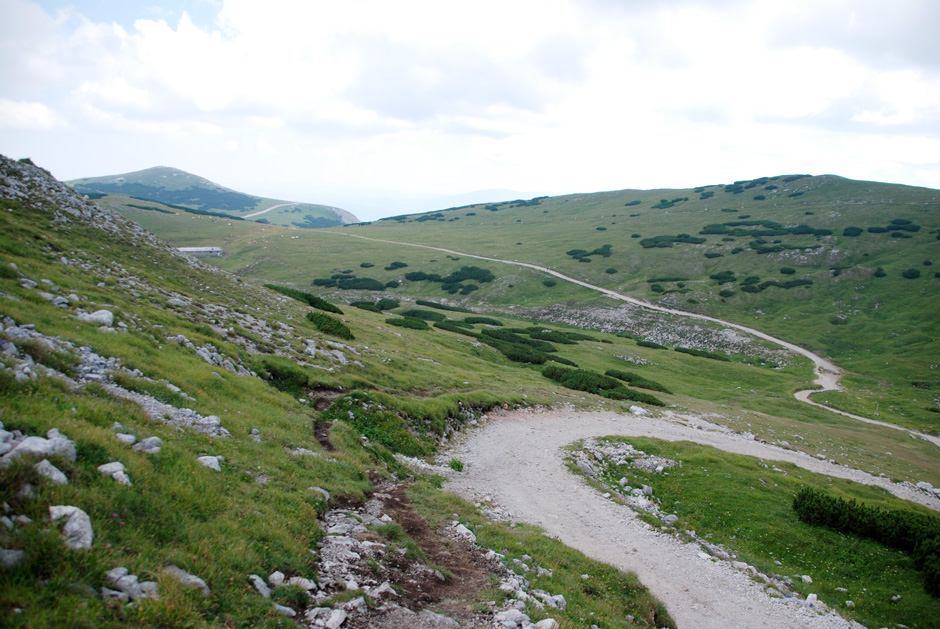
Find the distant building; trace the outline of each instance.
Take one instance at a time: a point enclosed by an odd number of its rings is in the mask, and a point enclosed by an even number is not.
[[[221,247],[182,247],[177,249],[178,251],[185,254],[198,258],[211,257],[221,257],[224,253]]]

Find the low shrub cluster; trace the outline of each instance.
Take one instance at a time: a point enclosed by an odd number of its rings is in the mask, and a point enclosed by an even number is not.
[[[337,318],[320,312],[309,312],[306,316],[308,320],[316,326],[319,331],[347,340],[352,340],[355,338],[348,326]]]
[[[337,314],[343,314],[342,310],[333,304],[315,295],[287,287],[271,284],[264,284],[265,287],[307,304],[313,307],[327,312],[331,312]]]
[[[406,280],[416,282],[420,281],[441,282],[443,290],[451,294],[460,293],[466,295],[479,289],[478,285],[470,283],[462,283],[471,280],[481,283],[487,283],[495,280],[495,275],[489,270],[474,266],[464,266],[445,277],[435,273],[428,274],[422,271],[409,272],[404,275]]]
[[[501,321],[489,317],[477,316],[464,317],[463,321],[470,324],[479,324],[490,325],[499,327],[504,325]]]
[[[591,251],[583,249],[572,249],[566,252],[566,254],[581,262],[591,262],[591,257],[596,255],[604,257],[609,257],[611,254],[612,245],[608,244],[605,244]]]
[[[412,317],[403,317],[399,318],[389,318],[384,321],[388,324],[410,329],[419,330],[429,330],[430,328],[424,320]]]
[[[673,247],[675,243],[698,244],[702,244],[706,242],[705,238],[694,237],[688,234],[679,234],[675,236],[669,235],[662,235],[640,240],[640,245],[644,248],[669,248]]]
[[[549,365],[542,369],[542,375],[558,383],[567,388],[596,394],[610,399],[635,401],[656,406],[665,406],[663,402],[654,396],[643,392],[635,391],[623,386],[621,382],[615,378],[592,371],[580,369],[568,369],[553,365]]]
[[[384,298],[375,302],[369,301],[355,301],[350,303],[351,306],[375,312],[381,312],[394,309],[400,307],[400,301],[395,299]]]
[[[794,496],[793,507],[799,519],[806,523],[829,528],[844,533],[871,539],[895,549],[912,553],[917,567],[924,572],[926,591],[933,596],[940,597],[940,518],[912,511],[883,509],[833,496],[812,488],[805,487]]]
[[[647,379],[635,373],[610,369],[605,372],[606,376],[612,377],[625,382],[635,387],[671,394],[672,392],[664,386],[656,382]]]
[[[441,310],[456,312],[473,312],[464,308],[463,308],[426,300],[419,299],[415,301],[417,305],[433,308]]]
[[[398,313],[401,317],[413,318],[428,321],[444,321],[447,316],[442,313],[433,311],[418,309],[410,309]]]
[[[731,360],[725,355],[720,353],[712,352],[690,348],[678,347],[674,351],[694,356],[706,358],[714,360],[729,362]]]
[[[350,274],[340,274],[327,278],[318,278],[313,280],[313,285],[325,287],[333,287],[345,290],[361,290],[384,291],[388,286],[380,281],[370,278],[359,278]]]
[[[637,343],[638,346],[653,349],[669,349],[665,346],[651,341],[642,340],[638,340]]]

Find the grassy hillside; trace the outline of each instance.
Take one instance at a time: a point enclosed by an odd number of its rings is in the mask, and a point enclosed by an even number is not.
[[[220,261],[243,277],[180,256],[162,240],[104,208],[83,200],[33,166],[4,159],[0,167],[0,342],[0,418],[6,431],[38,437],[55,428],[75,443],[75,456],[50,456],[69,483],[52,485],[25,459],[0,468],[0,486],[12,527],[0,531],[1,548],[25,553],[20,562],[0,573],[0,609],[14,626],[285,626],[292,624],[252,587],[247,575],[281,571],[287,576],[319,580],[323,514],[363,501],[378,483],[398,483],[433,537],[411,539],[404,525],[372,528],[368,538],[400,548],[423,575],[454,517],[476,531],[479,540],[509,557],[552,568],[554,576],[531,577],[534,585],[565,594],[569,608],[550,611],[563,627],[583,626],[582,617],[615,627],[628,614],[649,626],[672,626],[667,614],[634,578],[588,560],[527,526],[511,527],[440,491],[441,477],[408,470],[393,454],[433,458],[442,444],[493,406],[567,405],[627,411],[638,402],[655,413],[698,413],[733,430],[898,480],[940,482],[935,446],[897,431],[861,423],[797,402],[790,394],[811,380],[810,364],[760,344],[742,342],[731,355],[692,355],[650,345],[632,337],[532,321],[537,308],[599,302],[592,292],[563,282],[547,287],[540,272],[416,248],[356,240],[338,230],[297,230],[213,217],[130,208],[127,214],[172,238],[174,245],[219,244],[230,253]],[[87,513],[95,534],[90,550],[75,552],[65,549],[48,507],[74,505]],[[129,606],[100,596],[116,566],[159,586],[160,597]],[[437,611],[475,613],[506,600],[491,574],[488,588],[459,591],[448,605],[428,604]],[[275,590],[274,601],[297,611],[343,604],[365,590],[330,591],[316,601],[292,586]],[[413,222],[356,228],[353,233],[389,237],[406,228],[418,233],[433,221]],[[146,455],[119,440],[117,433],[162,439],[161,452]],[[205,580],[211,594],[182,586],[165,571],[174,565]],[[99,465],[122,462],[132,486],[102,475]],[[843,484],[845,495],[882,496],[886,504],[901,505],[883,492]],[[374,278],[385,290],[340,289],[338,283]],[[616,243],[608,256],[586,263],[556,260],[576,270],[615,261]],[[889,620],[880,604],[859,611],[882,625]],[[578,587],[582,574],[598,575],[603,589]],[[96,324],[85,315],[104,309],[114,321]],[[478,247],[475,239],[452,237],[451,246]],[[218,457],[220,472],[199,463],[204,456]],[[407,280],[404,274],[421,271],[439,279]],[[831,557],[854,544],[841,538]],[[546,376],[566,371],[577,374],[574,380]],[[548,616],[531,605],[525,609],[536,619]],[[314,277],[338,286],[312,287]],[[852,587],[867,587],[864,574]]]
[[[753,326],[827,355],[847,371],[847,392],[826,394],[824,400],[838,408],[936,432],[939,382],[936,356],[940,355],[937,290],[940,286],[940,191],[828,176],[785,176],[689,189],[594,193],[461,208],[393,218],[341,229],[350,235],[425,245],[546,266],[579,280],[661,304]],[[302,286],[345,270],[383,283],[402,280],[396,294],[420,296],[442,295],[468,306],[524,311],[525,316],[602,327],[597,308],[610,309],[612,301],[560,281],[546,287],[544,274],[489,263],[498,279],[469,294],[446,295],[433,283],[408,281],[405,274],[415,271],[445,275],[469,263],[438,252],[369,241],[346,241],[335,235],[239,231],[234,228],[224,236],[229,255],[218,264],[236,273]],[[219,242],[218,230],[202,223],[209,231],[204,239],[188,230],[187,242]],[[345,299],[344,292],[323,288],[337,299]],[[174,229],[154,226],[172,239]],[[385,270],[393,261],[409,265]]]
[[[266,223],[305,228],[322,228],[357,222],[357,218],[348,212],[329,206],[305,203],[297,203],[259,197],[231,190],[205,179],[178,169],[166,167],[155,167],[140,171],[118,175],[77,179],[68,183],[77,190],[110,207],[159,212],[209,213],[238,218],[244,217]]]

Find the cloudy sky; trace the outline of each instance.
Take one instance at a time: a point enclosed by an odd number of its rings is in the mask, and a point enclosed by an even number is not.
[[[937,0],[452,0],[73,0],[0,0],[0,154],[31,158],[61,179],[121,173],[159,165],[175,166],[246,193],[342,206],[366,220],[413,209],[433,209],[440,198],[480,190],[507,189],[533,195],[635,188],[688,187],[784,173],[831,174],[940,188],[940,9]]]

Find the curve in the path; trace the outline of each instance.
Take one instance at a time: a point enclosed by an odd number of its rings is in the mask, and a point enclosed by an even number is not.
[[[428,245],[373,238],[341,231],[346,236],[377,242],[428,249],[465,257],[528,268],[549,274],[563,280],[601,293],[612,298],[650,310],[714,323],[741,331],[781,346],[812,361],[816,378],[814,383],[818,388],[799,391],[794,394],[796,398],[811,405],[863,422],[906,432],[915,437],[927,440],[940,448],[940,437],[926,434],[887,422],[872,419],[842,411],[813,401],[809,396],[813,393],[840,389],[839,382],[841,371],[835,364],[807,349],[746,326],[705,315],[660,306],[570,277],[549,268],[529,263],[501,259],[462,252]]]
[[[249,214],[243,215],[242,218],[245,219],[254,217],[262,215],[276,209],[283,207],[287,207],[296,205],[300,204],[297,201],[292,203],[286,203],[275,205],[260,211]]]
[[[666,419],[602,413],[522,411],[491,417],[482,429],[467,433],[451,450],[466,465],[462,473],[452,473],[447,489],[475,502],[487,497],[512,513],[513,519],[534,523],[567,545],[608,564],[634,573],[667,608],[679,627],[705,629],[758,628],[775,629],[859,627],[834,614],[820,615],[797,599],[772,598],[744,572],[735,569],[731,563],[703,558],[700,547],[657,532],[636,517],[630,508],[601,497],[598,491],[567,470],[561,448],[579,439],[612,435],[643,436],[674,441],[688,440],[773,461],[787,461],[815,471],[881,486],[905,497],[929,502],[931,498],[915,489],[791,451],[743,438],[702,420],[683,418],[689,425]],[[940,503],[934,496],[931,506],[936,509]]]

